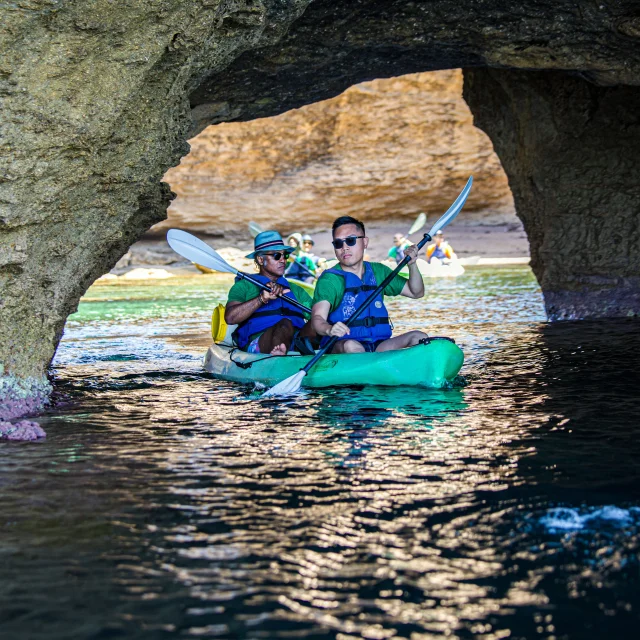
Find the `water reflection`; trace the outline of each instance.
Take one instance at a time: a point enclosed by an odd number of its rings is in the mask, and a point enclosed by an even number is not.
[[[0,510],[5,514],[0,579],[0,625],[7,637],[52,638],[298,637],[375,638],[552,638],[635,637],[639,602],[638,517],[612,521],[593,517],[583,529],[556,532],[544,524],[554,508],[574,509],[578,519],[605,505],[630,511],[637,503],[637,332],[635,323],[548,326],[541,322],[541,299],[528,270],[470,271],[468,280],[433,283],[424,305],[403,316],[405,302],[392,302],[398,329],[425,327],[433,334],[452,334],[465,351],[467,386],[447,390],[359,388],[313,390],[285,402],[261,401],[253,389],[212,380],[200,370],[202,349],[194,336],[216,293],[206,287],[183,290],[188,314],[169,301],[157,320],[144,319],[144,306],[122,304],[118,319],[79,315],[71,322],[56,362],[60,404],[41,420],[49,435],[44,443],[0,447]],[[456,323],[442,314],[442,308],[457,308]]]

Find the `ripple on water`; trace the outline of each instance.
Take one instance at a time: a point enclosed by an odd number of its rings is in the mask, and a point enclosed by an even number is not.
[[[181,284],[174,293],[159,284],[108,304],[104,291],[71,319],[56,359],[58,405],[39,420],[49,435],[44,443],[0,446],[0,508],[3,512],[0,623],[8,637],[55,638],[293,637],[380,638],[595,638],[605,636],[635,638],[638,618],[639,399],[637,395],[639,336],[635,322],[544,325],[538,289],[528,269],[470,270],[459,280],[430,282],[425,302],[391,301],[397,331],[421,327],[436,335],[452,335],[465,350],[467,387],[440,390],[357,387],[307,392],[282,402],[262,400],[254,389],[213,380],[200,369],[208,311],[224,293],[201,284]],[[562,520],[583,525],[572,529],[547,526]]]

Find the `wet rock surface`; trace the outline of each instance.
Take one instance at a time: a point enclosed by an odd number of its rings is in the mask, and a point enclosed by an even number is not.
[[[288,109],[333,97],[353,84],[378,78],[448,68],[487,66],[570,70],[596,86],[640,84],[636,2],[539,1],[516,5],[497,0],[465,4],[444,0],[432,2],[365,0],[334,1],[278,0],[164,0],[161,4],[133,0],[125,5],[104,0],[71,3],[31,2],[3,6],[0,30],[0,139],[0,360],[6,376],[44,381],[44,373],[55,352],[67,317],[91,282],[114,266],[144,231],[164,218],[172,195],[161,176],[189,151],[186,140],[209,124],[281,114]],[[611,157],[617,162],[615,147],[635,135],[635,122],[626,119],[627,129],[606,127]],[[602,271],[586,253],[587,264],[575,273],[593,277],[592,286],[597,288]],[[564,102],[549,101],[543,118],[562,118]],[[631,265],[615,277],[633,279],[638,249],[629,250]],[[564,289],[560,287],[553,318],[565,315]],[[510,180],[524,182],[528,168],[509,171]],[[561,261],[567,282],[578,262]],[[498,104],[511,98],[505,91],[486,98]],[[573,188],[570,179],[553,184],[568,194]],[[559,278],[542,275],[542,286],[546,290]],[[545,255],[538,251],[537,274],[542,274]],[[601,163],[591,175],[609,179]],[[629,304],[610,308],[613,315],[632,308]],[[551,166],[558,160],[546,155],[543,161]],[[637,210],[631,191],[627,202]],[[507,126],[516,126],[515,120],[503,119]],[[505,131],[504,140],[518,132]],[[576,153],[578,166],[586,162]]]

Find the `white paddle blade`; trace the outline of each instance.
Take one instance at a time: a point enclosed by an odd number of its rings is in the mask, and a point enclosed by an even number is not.
[[[464,188],[449,209],[438,219],[429,232],[429,235],[433,237],[435,233],[443,228],[448,224],[456,217],[463,207],[465,203],[472,186],[473,180],[473,176],[470,176]]]
[[[284,380],[262,394],[263,398],[267,397],[282,396],[290,395],[295,393],[300,389],[302,381],[306,374],[305,370],[302,370]]]
[[[248,226],[249,232],[252,238],[255,238],[258,234],[263,232],[265,230],[258,223],[251,221],[248,224]]]
[[[171,248],[177,253],[190,261],[211,269],[222,272],[226,272],[235,274],[239,271],[233,267],[224,260],[219,254],[203,241],[191,234],[182,230],[170,229],[167,234],[167,241]]]
[[[425,224],[427,219],[426,214],[422,212],[418,216],[409,231],[407,235],[412,235],[421,229]]]

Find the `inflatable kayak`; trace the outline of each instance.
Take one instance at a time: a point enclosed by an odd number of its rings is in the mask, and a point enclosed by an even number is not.
[[[438,262],[427,263],[424,259],[418,258],[417,263],[418,267],[423,278],[450,277],[458,277],[464,273],[465,269],[459,261],[455,260],[445,264]],[[400,275],[407,277],[409,274],[407,266],[400,271]],[[393,269],[397,265],[393,262],[388,260],[383,263]]]
[[[463,363],[464,357],[460,348],[450,338],[431,338],[429,342],[405,349],[376,353],[325,355],[309,372],[304,379],[303,386],[312,387],[323,387],[349,385],[417,386],[431,388],[442,388],[452,381],[458,373]],[[311,356],[302,356],[292,351],[288,356],[271,356],[267,354],[252,354],[221,344],[213,344],[206,353],[203,364],[206,371],[219,379],[243,383],[260,383],[266,386],[272,386],[297,372],[310,360]]]

